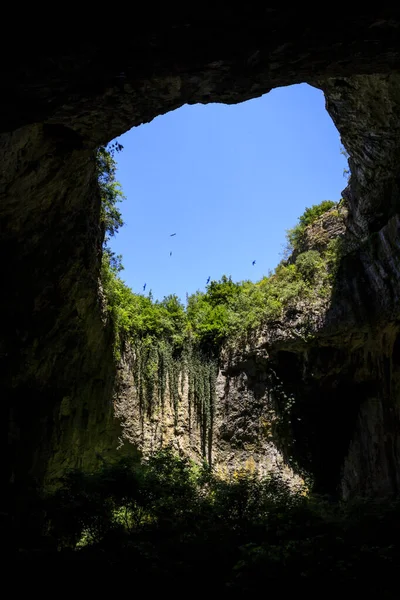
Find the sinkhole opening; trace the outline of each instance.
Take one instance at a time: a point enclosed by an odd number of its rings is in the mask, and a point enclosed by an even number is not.
[[[205,288],[208,280],[218,280],[225,275],[235,281],[258,281],[275,268],[282,259],[287,242],[286,232],[295,226],[305,209],[326,200],[339,203],[346,182],[347,160],[342,149],[339,134],[326,110],[322,91],[307,84],[301,84],[275,89],[261,97],[235,105],[212,104],[206,105],[187,105],[131,130],[117,139],[124,149],[115,155],[117,166],[116,178],[120,183],[126,199],[119,207],[125,224],[110,242],[112,250],[123,257],[123,278],[135,293],[152,293],[152,298],[160,300],[174,293],[184,302],[187,296]]]
[[[322,313],[333,289],[332,283],[340,256],[339,238],[344,234],[346,206],[340,195],[348,175],[347,158],[336,129],[325,108],[323,92],[305,84],[275,90],[259,98],[232,106],[219,104],[186,106],[128,132],[100,151],[100,178],[103,201],[103,220],[106,233],[103,266],[103,283],[117,329],[137,339],[166,337],[179,352],[187,336],[206,347],[220,347],[223,342],[278,320],[295,320],[300,311]],[[304,337],[313,326],[304,320]]]

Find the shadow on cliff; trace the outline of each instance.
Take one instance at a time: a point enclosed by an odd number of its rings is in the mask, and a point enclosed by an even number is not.
[[[308,475],[312,479],[314,492],[341,496],[340,482],[344,458],[348,450],[354,431],[361,397],[365,392],[365,386],[354,381],[355,366],[348,363],[339,349],[324,347],[308,348],[307,355],[284,351],[277,352],[273,358],[273,365],[276,376],[282,383],[285,395],[274,395],[274,407],[279,419],[274,438],[274,442],[282,453],[286,460],[295,470]]]

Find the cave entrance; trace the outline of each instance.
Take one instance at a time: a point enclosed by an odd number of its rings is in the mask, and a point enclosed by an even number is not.
[[[158,299],[173,293],[182,299],[205,285],[208,278],[219,280],[223,274],[231,275],[233,280],[259,280],[278,264],[282,257],[286,230],[294,226],[305,208],[325,200],[339,201],[347,180],[343,175],[348,163],[342,153],[339,134],[326,110],[323,92],[305,83],[272,90],[264,96],[235,105],[214,104],[185,106],[155,119],[150,123],[131,130],[117,139],[125,147],[116,157],[118,168],[117,177],[128,200],[120,206],[125,225],[110,245],[115,252],[123,255],[124,279],[134,292],[142,293],[143,285]]]

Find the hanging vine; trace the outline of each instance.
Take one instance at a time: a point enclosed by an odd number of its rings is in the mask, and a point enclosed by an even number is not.
[[[195,423],[199,427],[202,453],[206,460],[211,461],[212,432],[215,406],[217,367],[216,361],[210,359],[205,355],[191,342],[187,343],[178,356],[171,343],[163,339],[159,340],[149,337],[142,340],[138,339],[134,341],[134,359],[132,365],[132,373],[142,418],[151,418],[155,411],[159,409],[164,412],[166,398],[168,398],[173,412],[175,428],[178,424],[180,407],[182,402],[187,402],[189,415],[189,428],[191,432]]]

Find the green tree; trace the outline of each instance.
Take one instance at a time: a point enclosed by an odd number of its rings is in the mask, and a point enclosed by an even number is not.
[[[98,179],[101,197],[101,221],[104,231],[104,247],[108,249],[108,243],[111,237],[115,236],[119,229],[124,224],[121,213],[117,204],[125,199],[120,183],[116,181],[116,171],[117,165],[112,153],[104,147],[100,147],[97,152],[97,165]]]

